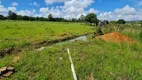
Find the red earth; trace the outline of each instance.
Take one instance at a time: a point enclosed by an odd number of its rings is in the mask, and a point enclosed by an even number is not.
[[[119,43],[122,42],[132,43],[136,41],[131,38],[120,33],[116,32],[112,32],[112,33],[105,34],[101,36],[98,36],[95,38],[99,39],[103,39],[105,41],[110,41]]]

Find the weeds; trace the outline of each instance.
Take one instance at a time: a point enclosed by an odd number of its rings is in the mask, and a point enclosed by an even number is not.
[[[139,37],[142,42],[142,30],[139,34]]]

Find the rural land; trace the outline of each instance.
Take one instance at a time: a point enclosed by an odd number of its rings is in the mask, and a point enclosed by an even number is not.
[[[50,13],[46,16],[37,16],[21,15],[18,13],[11,10],[6,10],[7,15],[3,14],[4,8],[1,3],[2,1],[0,0],[0,80],[142,80],[142,20],[129,20],[125,19],[126,13],[123,19],[123,17],[116,20],[110,20],[108,19],[100,20],[98,13],[89,12],[85,14],[81,14],[79,17],[75,16],[76,17],[70,18],[58,17],[54,16],[54,13]],[[70,1],[75,2],[76,0],[71,0],[64,3],[64,5],[68,4]],[[87,0],[78,0],[76,4],[82,1],[83,2]],[[41,6],[36,3],[30,5],[34,5]],[[47,5],[47,2],[49,6],[48,0],[45,0]],[[134,10],[135,9],[131,9],[130,12]],[[89,2],[94,0],[88,0]],[[113,15],[114,18],[117,15]],[[127,6],[129,11],[128,4]]]

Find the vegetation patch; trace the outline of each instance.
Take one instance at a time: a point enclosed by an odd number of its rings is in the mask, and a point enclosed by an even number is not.
[[[44,49],[45,50],[39,51],[29,51],[28,49],[23,51],[19,54],[20,58],[18,57],[14,54],[10,56],[6,56],[0,60],[0,67],[11,64],[15,67],[15,73],[10,77],[5,79],[10,80],[12,79],[35,80],[41,79],[46,80],[46,79],[53,80],[73,80],[72,72],[71,71],[70,64],[67,52],[67,50],[65,49],[69,48],[71,53],[77,76],[79,80],[97,79],[101,79],[102,80],[106,79],[110,80],[110,79],[114,80],[119,79],[132,79],[136,80],[138,79],[142,79],[141,75],[142,75],[141,70],[142,72],[142,63],[141,65],[142,58],[141,54],[142,50],[141,51],[142,46],[138,44],[132,44],[134,45],[124,43],[120,43],[106,42],[102,40],[98,40],[90,39],[91,40],[85,42],[83,41],[76,41],[72,43],[67,44],[53,45]],[[14,62],[13,63],[13,59],[18,59],[18,61]]]
[[[46,41],[54,40],[59,38],[60,37],[67,38],[67,36],[82,35],[88,33],[93,32],[92,27],[85,24],[76,23],[60,22],[40,22],[32,21],[34,22],[26,21],[0,21],[0,33],[1,31],[0,36],[0,50],[1,50],[11,47],[21,47],[32,44],[32,43]]]

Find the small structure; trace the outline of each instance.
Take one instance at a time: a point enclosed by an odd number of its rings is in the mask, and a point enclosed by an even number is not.
[[[102,21],[99,21],[98,25],[101,27],[108,25],[110,23],[106,20]]]

